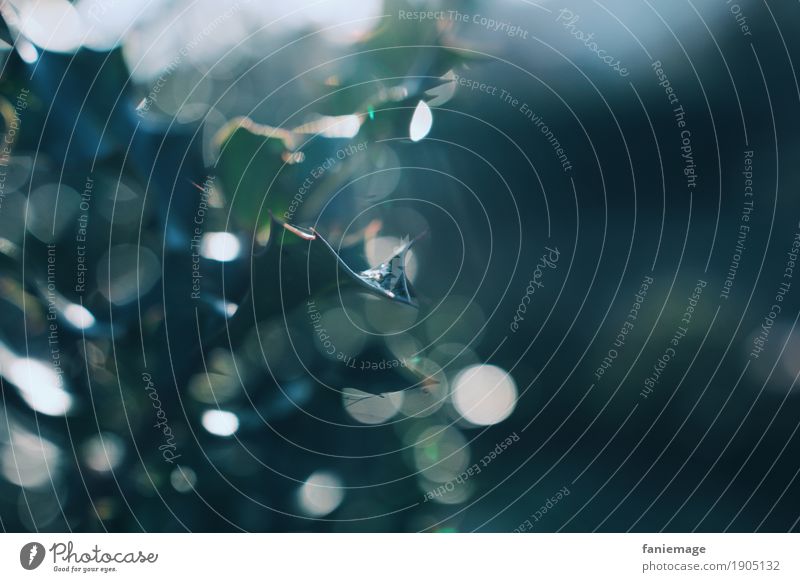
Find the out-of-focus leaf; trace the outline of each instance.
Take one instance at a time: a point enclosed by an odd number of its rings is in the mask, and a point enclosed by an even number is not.
[[[314,147],[314,136],[325,138],[352,138],[359,132],[363,119],[355,115],[339,116],[318,116],[303,124],[291,129],[280,128],[258,123],[250,118],[242,116],[233,119],[224,125],[217,133],[214,141],[220,152],[218,170],[223,189],[233,201],[233,214],[247,227],[256,226],[256,221],[268,219],[270,213],[281,216],[289,209],[298,187],[308,175],[310,168],[302,163],[305,157],[298,149],[307,141],[311,142],[310,148]],[[280,176],[273,182],[279,172]]]
[[[217,170],[218,179],[226,196],[232,201],[232,213],[244,227],[254,227],[263,202],[272,213],[281,214],[288,209],[294,192],[289,188],[276,187],[269,190],[264,201],[265,191],[284,163],[282,157],[288,150],[289,132],[244,121],[248,118],[238,118],[228,124],[218,133],[217,140],[221,147]],[[261,216],[269,216],[265,211]],[[270,133],[270,129],[276,130]]]

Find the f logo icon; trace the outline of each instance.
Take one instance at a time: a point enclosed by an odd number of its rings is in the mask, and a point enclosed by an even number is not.
[[[40,566],[45,557],[45,549],[43,545],[37,542],[30,542],[23,546],[20,552],[20,562],[23,568],[27,570],[33,570]]]

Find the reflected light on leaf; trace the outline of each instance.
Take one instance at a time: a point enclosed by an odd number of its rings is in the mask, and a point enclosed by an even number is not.
[[[345,388],[342,392],[343,405],[350,416],[364,424],[379,424],[387,421],[398,413],[404,401],[404,393],[400,391],[377,396],[354,388]]]
[[[297,133],[308,134],[317,134],[329,138],[354,138],[358,133],[361,126],[361,120],[358,115],[350,114],[349,115],[333,116],[321,116],[315,120],[297,127],[293,131]]]
[[[476,425],[491,425],[496,424],[507,418],[513,411],[516,405],[517,395],[517,389],[513,380],[507,372],[495,366],[489,365],[478,365],[468,367],[461,371],[454,380],[453,403],[457,411],[468,421]]]
[[[39,487],[53,480],[60,463],[61,452],[56,445],[32,433],[17,427],[11,427],[8,441],[0,454],[0,467],[5,478],[12,483],[27,488]]]
[[[82,451],[86,465],[93,470],[99,472],[108,472],[112,471],[119,465],[123,458],[125,450],[124,445],[120,438],[113,434],[109,433],[105,433],[91,437],[83,446]]]
[[[93,315],[84,307],[78,304],[71,303],[66,306],[63,313],[68,322],[78,329],[84,330],[93,326],[96,321]]]
[[[57,416],[68,413],[72,406],[72,397],[61,387],[62,381],[60,377],[52,367],[34,359],[28,358],[14,358],[8,368],[7,378],[18,387],[21,396],[30,407],[38,412],[52,416]]]
[[[202,237],[200,254],[205,258],[222,262],[228,262],[234,260],[239,256],[241,249],[241,244],[236,236],[227,232],[214,232],[212,233],[207,233]]]
[[[197,476],[194,470],[185,466],[178,466],[170,473],[170,483],[175,490],[180,493],[187,493],[193,490],[197,482]]]
[[[456,76],[453,70],[449,70],[442,78],[442,84],[425,92],[425,96],[432,97],[429,100],[429,106],[439,107],[447,102],[455,95],[457,86],[456,80]]]
[[[435,425],[428,428],[421,433],[414,447],[414,455],[416,468],[428,479],[435,482],[444,483],[454,478],[469,465],[470,453],[468,443],[458,429],[441,425]]]
[[[35,63],[39,59],[39,54],[35,46],[24,38],[19,38],[15,45],[18,52],[23,61],[29,64]]]
[[[22,5],[19,14],[19,20],[20,32],[32,42],[45,50],[56,52],[70,52],[78,49],[81,45],[85,32],[82,20],[78,12],[72,4],[66,0],[39,0],[34,2],[27,2]]]
[[[317,471],[311,475],[298,491],[298,503],[303,512],[312,517],[322,517],[334,511],[341,503],[344,497],[341,480],[333,474],[327,472]]]
[[[203,427],[210,433],[217,436],[221,436],[225,437],[233,435],[239,429],[239,419],[234,413],[220,410],[210,410],[203,413],[202,420]]]
[[[412,117],[409,129],[409,136],[412,142],[418,142],[427,136],[431,129],[433,121],[432,113],[428,105],[424,101],[420,101],[416,108]]]

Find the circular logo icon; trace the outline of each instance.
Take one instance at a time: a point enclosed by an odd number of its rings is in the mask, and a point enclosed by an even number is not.
[[[37,542],[30,542],[23,546],[20,552],[20,562],[23,568],[27,570],[33,570],[40,566],[45,557],[45,549],[43,545]]]

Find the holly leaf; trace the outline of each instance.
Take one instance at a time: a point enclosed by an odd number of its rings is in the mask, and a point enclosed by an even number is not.
[[[416,294],[406,274],[406,262],[408,253],[419,237],[404,242],[378,265],[366,265],[357,243],[337,250],[318,230],[289,224],[271,216],[270,234],[266,247],[253,253],[251,286],[247,297],[238,310],[234,319],[244,319],[248,327],[294,309],[304,301],[337,291],[359,290],[416,308],[418,304]]]

